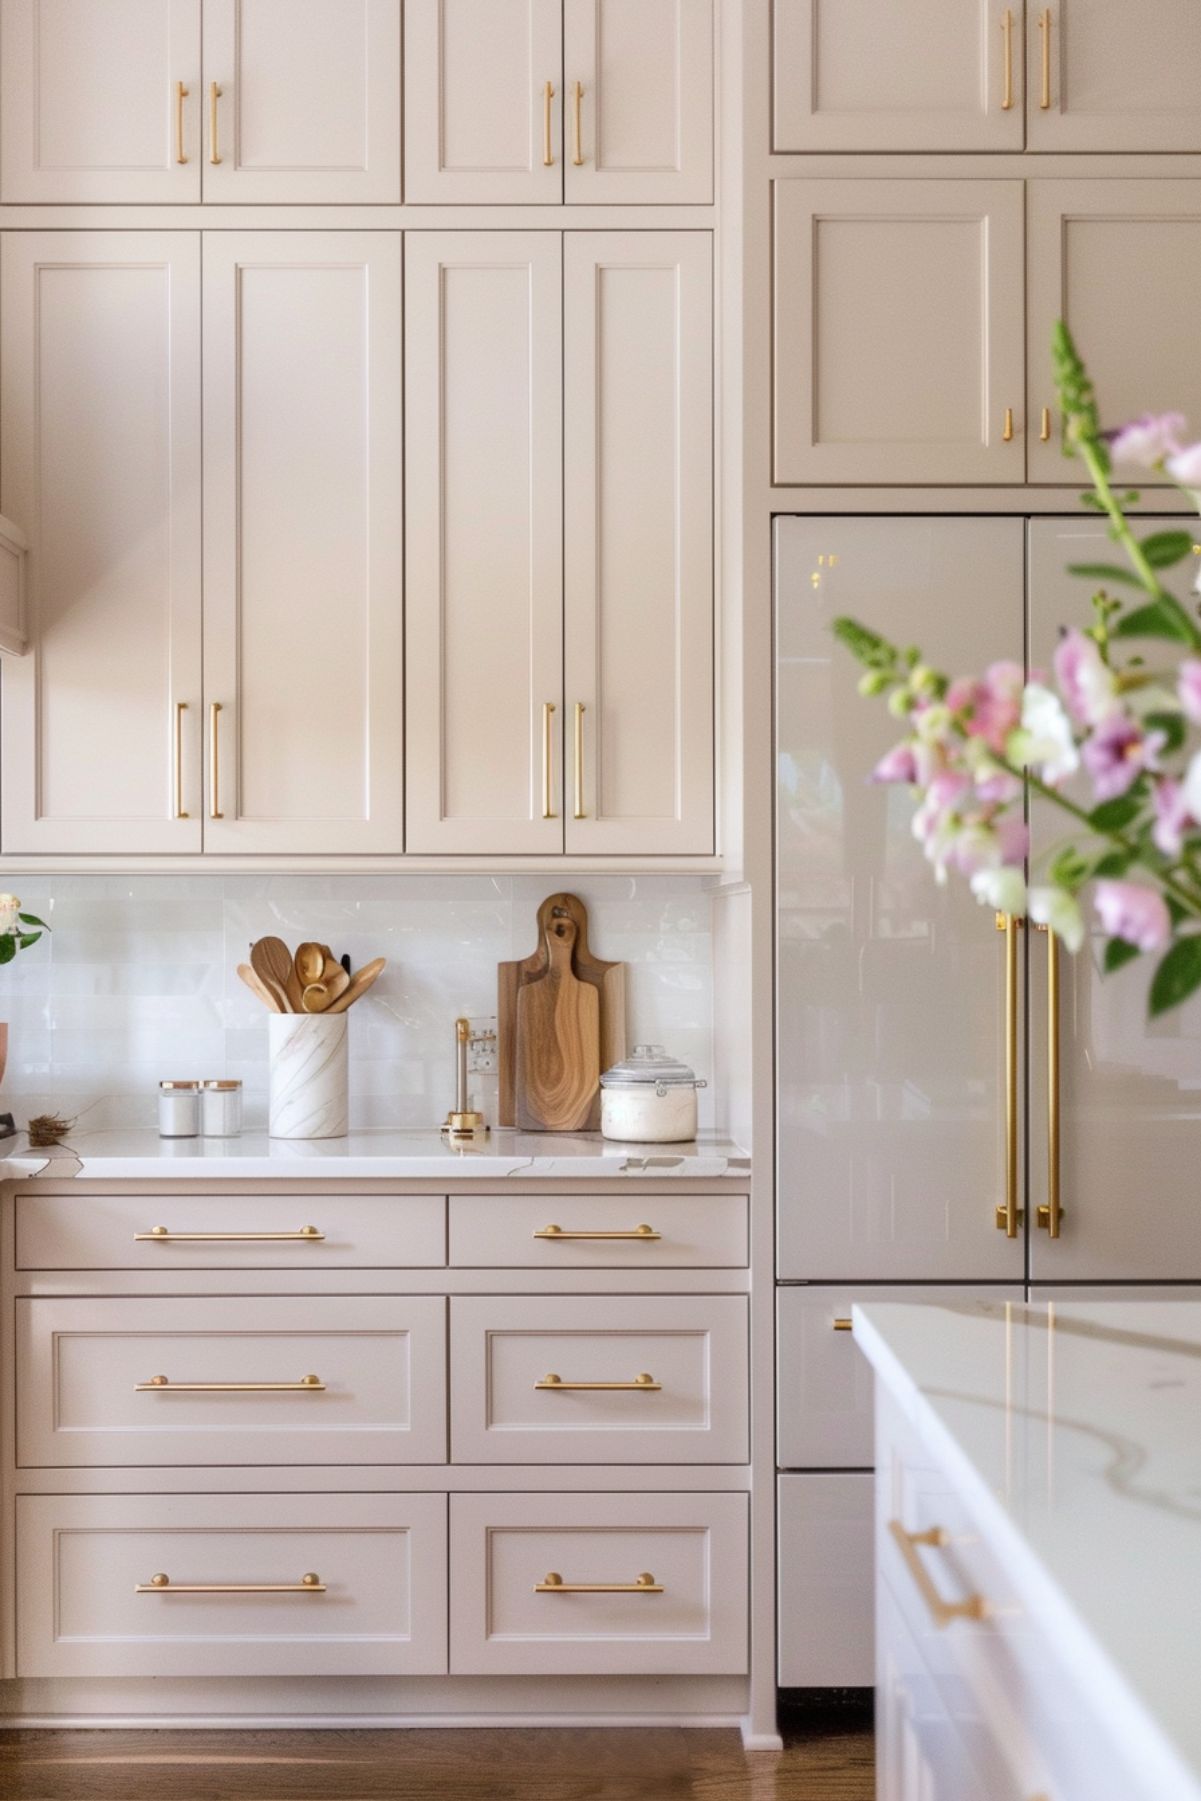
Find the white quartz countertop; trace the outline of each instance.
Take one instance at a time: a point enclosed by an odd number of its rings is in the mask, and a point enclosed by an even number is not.
[[[80,1133],[51,1152],[29,1150],[21,1133],[0,1156],[0,1182],[37,1176],[102,1180],[211,1178],[232,1179],[536,1179],[701,1179],[749,1176],[750,1158],[732,1141],[713,1137],[682,1145],[633,1145],[607,1141],[598,1134],[527,1134],[496,1128],[479,1143],[453,1148],[436,1132],[365,1131],[325,1140],[273,1139],[255,1132],[228,1139],[204,1138],[166,1140],[146,1131]]]
[[[1137,1749],[1149,1792],[1176,1801],[1201,1795],[1201,1301],[1089,1302],[1028,1306],[1000,1303],[868,1304],[854,1309],[855,1339],[956,1487],[1031,1616],[1047,1631],[1123,1744]]]

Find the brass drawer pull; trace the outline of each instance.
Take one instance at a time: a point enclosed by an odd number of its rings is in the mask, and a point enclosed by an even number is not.
[[[995,1206],[995,1225],[1011,1239],[1017,1239],[1025,1212],[1019,1203],[1018,983],[1019,962],[1017,933],[1024,921],[1012,915],[996,914],[996,927],[1005,933],[1005,1017],[1004,1040],[1005,1116],[1005,1201]]]
[[[844,1331],[848,1332],[853,1331],[853,1319],[848,1316],[837,1316],[832,1321],[832,1329],[836,1331]]]
[[[1006,8],[1001,21],[1002,26],[1004,55],[1003,95],[1000,109],[1007,111],[1012,109],[1014,103],[1013,82],[1013,13],[1011,8]]]
[[[222,162],[218,144],[218,103],[224,91],[217,82],[210,83],[209,100],[210,163],[215,166]]]
[[[173,741],[173,766],[174,818],[184,821],[190,817],[183,804],[183,778],[182,769],[183,747],[182,743],[183,729],[183,715],[188,709],[188,703],[184,701],[176,702]]]
[[[559,1572],[547,1572],[544,1581],[534,1586],[534,1592],[541,1594],[661,1594],[665,1592],[664,1586],[656,1583],[652,1572],[642,1572],[634,1583],[624,1584],[597,1584],[565,1582]]]
[[[166,1573],[155,1573],[149,1583],[136,1584],[134,1592],[138,1594],[185,1594],[208,1595],[229,1594],[233,1595],[252,1594],[324,1594],[328,1590],[316,1572],[305,1573],[298,1584],[247,1583],[208,1584],[172,1583]]]
[[[545,701],[543,709],[542,760],[542,817],[546,820],[556,819],[553,802],[553,716],[556,710],[555,703]]]
[[[1036,1227],[1047,1230],[1052,1240],[1060,1238],[1062,1218],[1060,1156],[1061,1131],[1060,1094],[1060,970],[1057,939],[1054,932],[1047,929],[1047,1060],[1048,1080],[1047,1105],[1047,1201],[1036,1206],[1035,1213]]]
[[[210,781],[209,816],[212,821],[220,820],[224,817],[220,804],[219,735],[219,715],[223,709],[221,703],[214,701],[210,703]]]
[[[176,163],[183,166],[189,161],[185,147],[184,104],[189,95],[190,90],[183,81],[177,81],[176,86]]]
[[[135,1392],[212,1393],[264,1393],[287,1392],[317,1393],[326,1391],[326,1386],[318,1376],[309,1374],[297,1382],[220,1382],[194,1383],[172,1382],[164,1375],[156,1375],[146,1382],[135,1385]]]
[[[551,1372],[534,1384],[535,1390],[546,1391],[623,1391],[659,1392],[663,1387],[648,1373],[642,1372],[632,1381],[600,1382],[582,1382],[564,1381],[558,1374]]]
[[[582,108],[583,88],[578,79],[573,85],[573,166],[581,167],[585,160],[582,151]]]
[[[584,720],[585,704],[577,701],[574,708],[574,802],[573,817],[578,821],[586,817],[584,802]]]
[[[543,165],[547,167],[553,166],[554,162],[552,132],[552,109],[555,90],[552,81],[546,80],[543,91]]]
[[[1040,51],[1041,73],[1040,110],[1049,110],[1051,106],[1051,11],[1049,7],[1041,12],[1038,23],[1041,42]]]
[[[533,1232],[534,1239],[557,1241],[611,1241],[656,1242],[661,1240],[662,1234],[646,1224],[641,1224],[630,1230],[606,1231],[591,1231],[565,1230],[556,1224],[552,1223]]]
[[[920,1557],[919,1546],[943,1548],[950,1542],[949,1535],[944,1528],[935,1526],[920,1532],[910,1532],[896,1519],[889,1521],[889,1531],[897,1545],[935,1625],[941,1629],[957,1619],[985,1620],[991,1615],[988,1604],[980,1594],[973,1593],[959,1601],[947,1601],[939,1594]]]
[[[239,1243],[266,1242],[324,1242],[325,1234],[315,1227],[306,1225],[295,1231],[281,1232],[209,1233],[174,1232],[159,1224],[149,1231],[134,1234],[134,1242]]]

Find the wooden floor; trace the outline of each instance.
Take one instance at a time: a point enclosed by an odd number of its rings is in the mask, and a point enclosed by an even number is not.
[[[355,1732],[16,1732],[0,1735],[0,1796],[5,1801],[595,1801],[873,1801],[872,1735],[847,1723],[811,1723],[787,1729],[785,1752],[745,1754],[734,1731],[584,1729]]]

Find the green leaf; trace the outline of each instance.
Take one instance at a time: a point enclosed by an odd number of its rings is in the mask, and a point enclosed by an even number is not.
[[[1179,926],[1185,919],[1193,917],[1177,898],[1168,892],[1164,897],[1168,910],[1174,926]]]
[[[1187,734],[1187,725],[1183,715],[1179,713],[1158,711],[1145,715],[1143,722],[1148,729],[1163,733],[1165,740],[1164,751],[1168,754],[1173,754],[1182,747]]]
[[[1137,857],[1137,851],[1116,849],[1105,853],[1093,866],[1092,874],[1094,878],[1107,879],[1119,878],[1125,875]]]
[[[1082,505],[1100,513],[1105,513],[1105,506],[1101,499],[1094,493],[1090,491],[1080,493],[1079,498]]]
[[[1152,1018],[1158,1017],[1181,1004],[1201,986],[1201,936],[1180,937],[1168,951],[1155,971],[1149,994],[1149,1013]]]
[[[1185,644],[1194,649],[1201,648],[1201,633],[1183,607],[1171,596],[1164,597],[1119,618],[1112,627],[1113,636],[1125,639],[1143,637],[1158,638]]]
[[[1107,942],[1104,958],[1104,968],[1106,973],[1113,973],[1142,954],[1137,946],[1119,938],[1114,938]]]
[[[861,662],[876,667],[893,663],[896,659],[896,649],[886,640],[854,620],[846,617],[841,617],[833,620],[831,628],[836,638]]]
[[[0,938],[0,966],[13,960],[17,953],[17,944],[12,934],[2,934]]]
[[[40,932],[19,934],[19,945],[21,949],[28,948],[39,941],[42,935]]]
[[[1067,846],[1053,859],[1048,872],[1049,880],[1055,885],[1075,894],[1090,875],[1090,863],[1074,846]]]
[[[1141,590],[1144,586],[1137,575],[1131,570],[1121,566],[1101,563],[1070,564],[1067,571],[1072,575],[1103,582],[1114,582],[1132,586]]]
[[[20,921],[27,924],[35,926],[43,930],[51,930],[45,922],[36,916],[23,912],[19,912],[17,916]]]
[[[1120,832],[1136,818],[1143,804],[1143,794],[1141,784],[1137,784],[1125,794],[1100,804],[1089,813],[1089,823],[1096,831],[1104,833]]]
[[[1192,533],[1181,530],[1165,530],[1153,534],[1140,542],[1140,549],[1151,567],[1158,569],[1171,567],[1191,554],[1193,541]]]

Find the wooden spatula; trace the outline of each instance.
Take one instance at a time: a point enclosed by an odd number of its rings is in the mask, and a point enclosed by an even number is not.
[[[365,993],[386,966],[386,959],[381,957],[370,961],[355,973],[342,993],[323,1010],[330,1013],[343,1012]]]
[[[570,917],[556,917],[549,920],[546,933],[547,973],[518,989],[516,1021],[517,1070],[516,1091],[518,1127],[527,1130],[570,1131],[586,1129],[600,1081],[600,1011],[597,987],[578,979],[571,964],[578,928]]]

